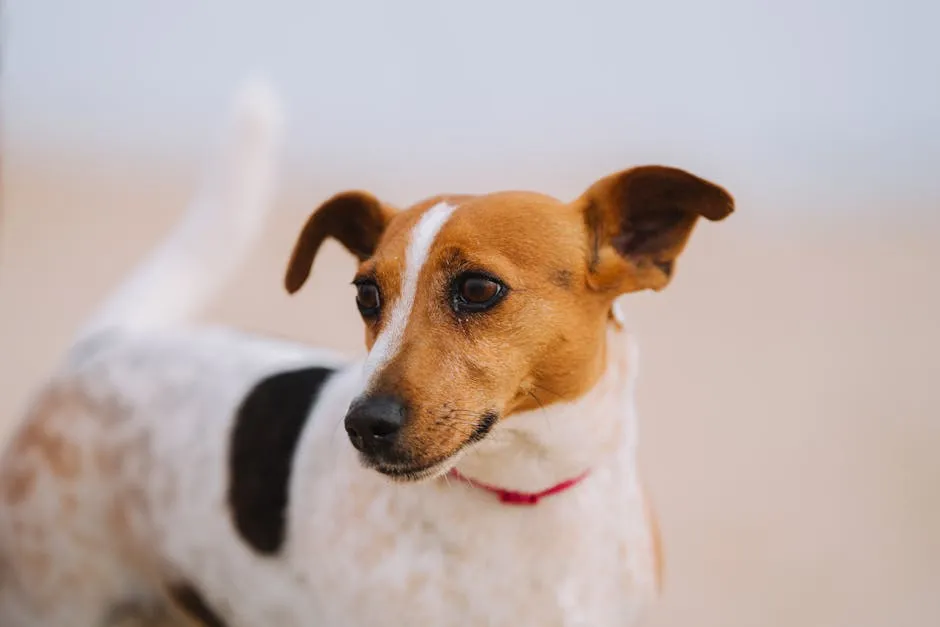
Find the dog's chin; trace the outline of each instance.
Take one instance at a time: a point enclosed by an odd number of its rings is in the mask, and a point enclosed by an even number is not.
[[[410,463],[396,463],[372,459],[360,453],[360,461],[365,467],[376,471],[394,481],[402,483],[412,483],[441,477],[452,471],[462,456],[470,449],[485,439],[498,419],[497,413],[489,412],[474,435],[449,454],[429,463],[418,464]]]
[[[444,459],[429,464],[421,465],[391,464],[379,461],[374,461],[361,456],[362,465],[375,471],[396,482],[403,483],[412,483],[435,479],[444,476],[454,468],[463,450],[461,450]]]

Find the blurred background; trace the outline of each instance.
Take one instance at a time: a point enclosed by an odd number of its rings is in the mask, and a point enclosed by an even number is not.
[[[356,352],[363,337],[349,284],[354,260],[330,242],[305,291],[291,299],[281,289],[281,275],[294,237],[310,209],[336,191],[357,186],[400,205],[434,193],[532,189],[571,199],[602,175],[639,163],[681,166],[727,187],[737,198],[738,212],[724,223],[700,225],[669,289],[626,301],[643,353],[639,396],[643,468],[662,522],[666,554],[665,591],[652,626],[924,626],[940,624],[940,397],[935,381],[940,373],[940,175],[940,4],[924,2],[793,1],[774,5],[736,0],[636,3],[616,0],[435,2],[426,0],[324,2],[8,0],[2,6],[2,207],[0,241],[0,437],[7,432],[87,314],[175,222],[216,147],[234,90],[250,74],[266,76],[282,94],[288,113],[288,141],[277,211],[254,258],[205,319]]]

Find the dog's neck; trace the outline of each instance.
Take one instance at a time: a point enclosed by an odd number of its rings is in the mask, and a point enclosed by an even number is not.
[[[634,407],[634,385],[637,369],[638,351],[632,337],[617,320],[611,320],[606,339],[606,367],[600,379],[587,393],[574,401],[549,405],[544,408],[513,415],[497,424],[487,438],[464,453],[456,464],[461,476],[504,489],[523,492],[539,492],[584,474],[616,457],[629,473],[635,468],[636,422]]]

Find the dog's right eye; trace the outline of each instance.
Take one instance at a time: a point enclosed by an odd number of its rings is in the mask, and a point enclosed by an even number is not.
[[[482,312],[491,308],[501,301],[506,294],[507,288],[496,278],[486,274],[469,272],[458,277],[452,286],[452,308],[459,314]]]
[[[364,281],[356,284],[357,291],[356,300],[358,308],[362,316],[367,318],[372,317],[378,314],[381,304],[380,294],[377,285],[370,281]]]

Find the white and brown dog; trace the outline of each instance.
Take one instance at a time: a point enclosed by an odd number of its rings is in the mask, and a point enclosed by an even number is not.
[[[268,207],[278,135],[277,112],[268,92],[254,87],[241,105],[227,159],[179,228],[83,332],[62,366],[41,391],[8,445],[0,467],[0,622],[3,627],[95,627],[129,621],[218,626],[619,626],[633,624],[656,591],[659,566],[657,534],[637,472],[634,390],[637,352],[616,314],[616,298],[632,291],[665,287],[698,217],[720,221],[732,212],[733,200],[722,188],[679,169],[653,166],[630,169],[599,180],[572,203],[529,192],[436,196],[400,211],[361,191],[338,194],[315,211],[302,230],[287,269],[286,288],[293,293],[304,284],[321,243],[334,237],[361,261],[354,280],[369,355],[351,365],[325,351],[225,330],[187,328],[184,322],[223,282],[247,251]]]

